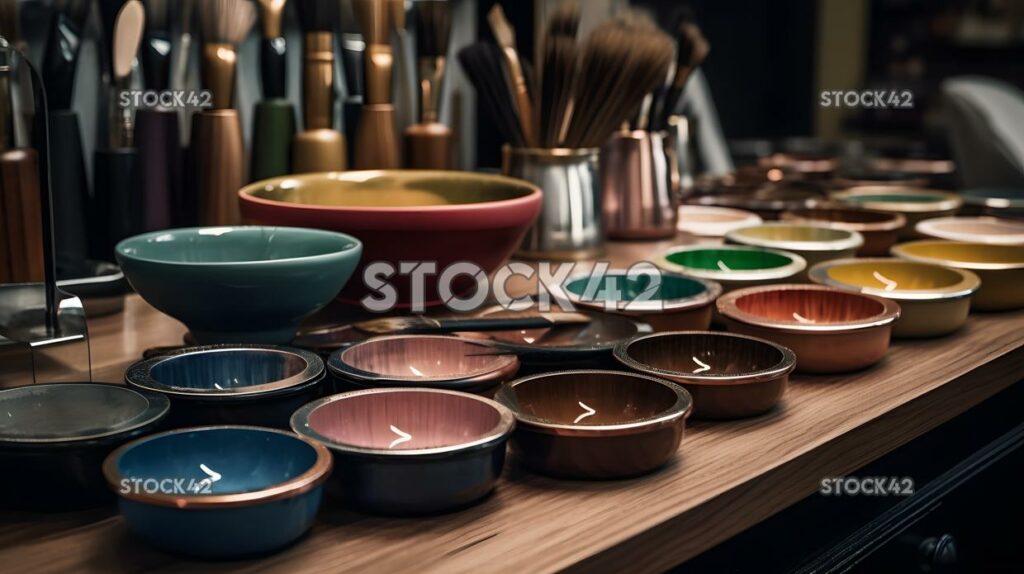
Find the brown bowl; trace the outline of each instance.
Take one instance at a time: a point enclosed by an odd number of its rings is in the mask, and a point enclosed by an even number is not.
[[[774,408],[783,396],[789,377],[795,366],[796,357],[791,350],[765,340],[740,335],[702,331],[679,331],[638,337],[616,347],[615,358],[627,367],[645,374],[666,378],[683,385],[694,398],[695,416],[707,419],[732,419],[758,415]]]
[[[825,179],[831,176],[838,168],[840,164],[839,158],[833,155],[812,153],[777,153],[758,159],[758,166],[764,168],[777,168],[794,171],[809,179]]]
[[[792,349],[797,355],[797,371],[807,373],[838,373],[863,369],[881,360],[888,350],[893,324],[899,317],[900,307],[896,302],[872,295],[848,292],[825,286],[788,284],[746,288],[730,293],[718,299],[717,308],[730,331],[767,339]]]
[[[649,472],[667,463],[677,452],[693,402],[689,393],[677,385],[655,377],[616,371],[581,370],[539,374],[503,384],[495,399],[513,411],[518,422],[511,444],[526,466],[541,473],[570,478],[604,479],[629,477]]]
[[[784,212],[781,216],[782,221],[801,223],[816,223],[833,228],[859,232],[864,237],[864,243],[857,251],[857,256],[885,256],[898,239],[900,231],[906,224],[906,218],[902,214],[845,207],[824,206],[816,208],[795,210]]]
[[[503,353],[492,346],[451,336],[427,335],[396,335],[372,338],[332,353],[328,361],[328,369],[335,378],[363,387],[399,386],[436,388],[469,392],[484,393],[513,376],[519,368],[519,360],[514,353]]]
[[[787,185],[771,185],[748,191],[729,191],[722,193],[692,197],[686,200],[688,204],[732,208],[750,211],[767,221],[777,220],[782,212],[791,210],[815,207],[825,199],[825,195],[815,187],[789,184]]]
[[[875,186],[856,187],[832,193],[830,198],[838,202],[876,211],[902,214],[906,219],[907,224],[901,230],[900,237],[904,239],[916,237],[915,225],[921,220],[954,215],[964,203],[958,194],[940,190],[897,186]]]

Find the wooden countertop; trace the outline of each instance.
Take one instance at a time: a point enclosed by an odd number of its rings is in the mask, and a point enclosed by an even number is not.
[[[771,414],[743,421],[691,424],[674,464],[645,477],[615,482],[560,481],[529,474],[511,461],[495,493],[477,506],[444,516],[412,519],[377,518],[344,511],[328,501],[311,533],[289,549],[258,560],[227,562],[191,562],[158,552],[131,537],[114,510],[50,516],[0,513],[0,570],[7,572],[257,572],[342,572],[392,571],[441,572],[592,570],[660,571],[686,560],[744,530],[815,492],[822,478],[847,474],[1019,381],[1024,375],[1024,312],[972,315],[966,327],[948,338],[896,342],[882,364],[861,373],[832,377],[794,376],[782,407]],[[131,295],[124,313],[90,322],[95,380],[120,381],[122,370],[148,347],[180,343],[184,327]],[[613,244],[608,260],[625,266],[664,244]]]

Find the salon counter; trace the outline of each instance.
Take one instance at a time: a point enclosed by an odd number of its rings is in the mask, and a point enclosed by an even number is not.
[[[896,341],[884,362],[863,372],[840,376],[794,376],[781,408],[765,416],[736,422],[692,423],[674,464],[642,478],[612,482],[569,482],[528,474],[511,459],[495,493],[477,506],[448,515],[411,519],[377,518],[348,512],[327,501],[312,532],[289,549],[267,557],[239,562],[194,562],[156,552],[133,538],[113,509],[78,514],[46,516],[0,513],[0,566],[4,572],[288,572],[534,572],[564,570],[654,572],[666,570],[696,556],[816,493],[824,477],[842,476],[868,464],[1020,381],[1024,375],[1024,312],[977,314],[955,335],[934,340]],[[94,379],[119,382],[122,370],[148,347],[179,344],[185,329],[181,324],[157,312],[136,296],[129,296],[124,313],[90,321]],[[625,267],[671,242],[613,244],[606,260]]]

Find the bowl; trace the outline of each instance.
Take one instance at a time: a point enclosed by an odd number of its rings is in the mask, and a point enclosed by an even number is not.
[[[503,469],[507,441],[514,427],[514,417],[507,408],[487,398],[455,391],[420,388],[377,388],[338,394],[307,404],[293,415],[291,424],[295,432],[324,444],[332,451],[337,470],[332,477],[333,491],[347,504],[369,513],[398,515],[434,514],[463,508],[481,499],[492,491]]]
[[[721,237],[731,230],[736,228],[759,224],[763,221],[757,214],[744,210],[710,206],[694,205],[684,205],[679,208],[678,230],[700,236],[709,237]]]
[[[119,509],[130,531],[150,544],[165,551],[202,558],[228,559],[264,554],[283,548],[298,539],[311,527],[320,505],[323,485],[330,473],[332,464],[330,453],[322,446],[280,430],[242,426],[208,426],[171,431],[142,438],[121,447],[109,455],[103,464],[103,472],[109,485],[119,495]]]
[[[436,388],[478,393],[487,393],[500,383],[514,376],[519,367],[519,361],[515,354],[503,352],[487,344],[451,336],[429,335],[394,335],[373,338],[333,352],[328,361],[328,368],[334,377],[361,387],[395,386]]]
[[[888,351],[893,325],[900,315],[900,307],[896,302],[880,297],[822,286],[789,284],[747,288],[731,292],[718,300],[717,307],[729,331],[770,340],[793,350],[797,357],[796,371],[821,374],[849,372],[864,369],[880,361]]]
[[[834,189],[847,189],[852,187],[869,186],[892,186],[915,187],[926,187],[930,180],[922,175],[897,171],[853,170],[845,170],[832,179],[829,183]]]
[[[168,413],[169,401],[163,396],[134,390],[118,385],[95,383],[50,383],[0,389],[0,468],[0,506],[22,510],[45,511],[66,511],[99,506],[114,501],[113,493],[108,489],[101,470],[103,459],[118,446],[155,429]]]
[[[998,216],[1005,211],[1024,210],[1024,188],[972,188],[959,191],[964,203],[963,213],[973,215],[982,214]]]
[[[1024,246],[996,245],[973,242],[934,240],[923,240],[896,245],[891,252],[899,258],[968,270],[978,275],[982,283],[980,289],[972,296],[972,310],[991,311],[1003,311],[1024,307]]]
[[[157,231],[125,239],[116,246],[115,255],[131,286],[152,306],[186,324],[200,344],[237,343],[282,344],[292,340],[301,321],[332,301],[353,273],[361,253],[361,241],[347,235],[316,230],[280,227],[206,227]]]
[[[694,398],[694,417],[706,419],[736,419],[762,414],[775,408],[784,395],[790,373],[794,370],[796,358],[792,350],[762,339],[727,333],[699,331],[662,333],[638,337],[616,346],[615,358],[627,368],[649,375],[668,379],[684,386]]]
[[[728,242],[756,247],[782,250],[799,255],[805,260],[807,267],[796,277],[799,281],[806,279],[806,273],[808,268],[824,261],[853,256],[864,243],[864,237],[857,231],[820,225],[784,223],[767,223],[761,225],[737,229],[730,232],[725,236]]]
[[[586,272],[570,276],[563,285],[564,292],[569,302],[578,307],[598,312],[604,311],[635,318],[648,324],[656,331],[673,330],[703,330],[710,326],[714,301],[722,293],[722,287],[713,281],[671,272],[659,272],[657,277],[647,274],[632,274],[626,270],[610,270],[599,276]]]
[[[295,175],[256,182],[240,190],[241,211],[244,217],[257,223],[300,226],[342,231],[356,235],[364,242],[364,264],[387,263],[399,269],[399,262],[434,262],[437,274],[456,262],[470,262],[490,274],[506,261],[518,247],[527,230],[540,212],[542,195],[538,188],[522,180],[490,175],[453,171],[382,170]],[[398,308],[410,307],[412,299],[411,276],[399,273],[388,279],[396,290]],[[355,304],[375,291],[360,281],[347,286],[340,296],[345,303]],[[472,277],[463,275],[455,278],[451,285],[456,295],[473,289],[476,283]],[[432,306],[443,303],[435,281],[426,281],[425,305]],[[356,271],[362,277],[365,266]]]
[[[1005,245],[1024,245],[1024,222],[987,216],[971,217],[959,216],[924,220],[916,224],[916,230],[920,235],[932,238]]]
[[[545,373],[519,379],[501,386],[496,399],[515,413],[517,426],[511,442],[523,465],[534,471],[563,478],[588,479],[617,479],[645,474],[663,466],[676,455],[683,435],[685,422],[692,409],[693,400],[686,390],[668,381],[649,376],[618,371],[579,370]]]
[[[321,396],[325,371],[323,360],[312,352],[293,348],[258,345],[217,345],[186,348],[135,363],[125,371],[125,381],[131,388],[164,394],[170,399],[172,407],[168,424],[175,428],[200,425],[226,424],[268,426],[288,429],[291,414],[301,406]]]
[[[906,223],[906,217],[899,213],[876,211],[848,207],[824,205],[818,208],[797,210],[785,212],[781,215],[781,220],[788,223],[822,225],[833,228],[859,232],[865,241],[857,251],[857,256],[883,256],[888,254],[891,247],[898,240],[900,232]]]
[[[793,280],[804,273],[807,265],[803,257],[786,251],[734,245],[714,246],[691,245],[669,248],[658,261],[658,265],[667,270],[718,282],[722,287],[724,292],[743,287]]]
[[[771,185],[752,190],[743,190],[691,197],[686,200],[688,204],[740,209],[753,212],[764,220],[777,220],[782,212],[814,207],[826,199],[821,192],[812,187],[789,184],[785,185]]]
[[[840,164],[839,158],[831,154],[819,153],[776,153],[769,156],[759,158],[758,163],[760,167],[788,169],[797,172],[806,178],[815,179],[824,179],[830,177],[838,168]]]
[[[969,271],[926,263],[914,262],[892,258],[864,258],[828,261],[813,267],[809,276],[816,283],[848,291],[864,293],[897,301],[901,308],[900,319],[893,325],[893,337],[931,337],[944,335],[959,329],[965,322],[969,313],[971,298],[981,285],[978,276]]]
[[[939,190],[896,186],[863,186],[833,193],[830,198],[838,202],[857,206],[867,209],[902,214],[906,219],[906,223],[899,236],[903,239],[917,237],[913,227],[920,221],[932,218],[954,215],[962,206],[962,199],[956,194]]]

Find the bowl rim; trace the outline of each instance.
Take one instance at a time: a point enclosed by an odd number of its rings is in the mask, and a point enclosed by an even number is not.
[[[325,375],[324,361],[313,352],[288,346],[253,344],[217,344],[181,348],[169,353],[136,362],[125,371],[124,380],[129,386],[174,397],[194,399],[211,398],[262,398],[300,390],[323,379]],[[226,353],[260,351],[267,353],[296,356],[305,362],[305,367],[297,374],[263,384],[225,389],[200,389],[163,384],[152,376],[152,370],[162,363],[171,360],[178,360],[197,355],[217,355]]]
[[[916,224],[915,229],[918,233],[932,238],[958,241],[977,242],[998,245],[1024,245],[1024,223],[991,216],[949,216],[922,220]],[[1016,234],[1005,234],[973,233],[944,230],[940,227],[949,223],[986,224],[1016,229]]]
[[[779,280],[786,279],[796,276],[807,268],[807,261],[798,254],[779,249],[744,245],[715,245],[698,244],[671,247],[661,252],[656,264],[663,269],[681,274],[719,281],[746,281]],[[672,255],[691,251],[718,251],[716,250],[748,251],[765,252],[784,257],[789,259],[789,263],[781,266],[761,269],[741,270],[713,270],[682,266],[667,259]]]
[[[721,237],[731,228],[763,223],[763,219],[754,212],[738,208],[696,204],[682,204],[679,208],[679,214],[677,226],[678,230],[704,237]],[[686,221],[683,216],[715,215],[713,214],[738,216],[736,220],[711,222],[707,221]]]
[[[907,213],[926,213],[952,211],[959,209],[962,205],[963,201],[958,194],[938,189],[895,186],[884,186],[872,185],[870,186],[857,186],[831,193],[830,199],[843,203],[851,203],[869,209],[877,211],[895,211]],[[900,195],[920,196],[934,197],[935,201],[910,202],[875,200],[869,200],[862,202],[851,201],[853,197],[872,196],[898,196]]]
[[[333,465],[331,454],[324,446],[295,433],[271,428],[246,425],[212,425],[175,429],[142,437],[120,446],[108,455],[101,466],[106,482],[121,498],[150,505],[183,509],[206,509],[248,506],[254,503],[263,503],[300,496],[318,487],[327,480]],[[120,492],[120,484],[123,477],[117,466],[120,459],[126,452],[153,440],[178,434],[213,432],[223,430],[239,430],[278,434],[300,441],[313,448],[316,458],[312,465],[302,473],[285,481],[261,489],[246,492],[209,495],[200,495]]]
[[[717,302],[717,308],[720,314],[728,319],[742,323],[780,332],[799,334],[818,333],[816,334],[844,333],[889,326],[899,318],[901,310],[899,304],[890,299],[860,292],[854,292],[823,285],[795,284],[778,284],[755,286],[736,290],[722,296]],[[871,299],[882,306],[881,312],[868,318],[852,321],[807,324],[796,320],[790,321],[766,318],[744,311],[738,307],[737,300],[745,296],[771,291],[807,291],[834,292]]]
[[[986,207],[998,209],[1017,208],[1024,208],[1024,188],[1015,188],[1007,186],[1008,187],[984,187],[968,188],[960,191],[963,201],[969,205]],[[1007,198],[990,195],[985,194],[996,191],[1005,190],[1018,189],[1020,192],[1020,197],[1016,198]]]
[[[682,298],[627,301],[615,301],[615,312],[629,315],[636,314],[659,314],[665,312],[680,312],[704,307],[712,304],[722,294],[722,286],[717,282],[712,280],[658,268],[660,275],[697,283],[704,288],[697,294]],[[590,272],[579,272],[569,275],[561,285],[566,300],[583,308],[598,311],[605,311],[605,299],[584,300],[581,295],[568,291],[567,286],[576,281],[593,276]],[[613,268],[605,271],[601,279],[611,276],[621,277],[628,276],[628,269]],[[560,293],[556,298],[562,298]]]
[[[503,378],[509,376],[519,368],[519,357],[514,354],[503,354],[491,345],[482,342],[450,335],[416,334],[397,334],[371,337],[348,346],[341,347],[331,352],[327,361],[327,368],[334,375],[366,384],[401,383],[448,383],[452,385],[463,385],[474,386],[491,382],[499,382]],[[360,369],[345,361],[344,355],[353,349],[386,341],[403,340],[407,339],[437,339],[469,345],[494,352],[493,361],[486,366],[455,376],[418,377],[412,376],[389,376]]]
[[[0,446],[53,446],[65,444],[78,445],[82,443],[131,433],[161,420],[169,411],[170,403],[166,396],[156,393],[151,393],[114,383],[92,382],[53,382],[22,385],[0,389],[0,395],[13,392],[36,389],[52,389],[58,387],[84,387],[95,388],[100,387],[113,392],[127,392],[143,398],[147,404],[146,408],[128,420],[131,424],[122,428],[111,429],[86,435],[67,437],[33,438],[18,438],[0,434]]]
[[[329,450],[349,455],[366,456],[396,460],[411,458],[433,458],[453,456],[479,450],[486,450],[506,441],[514,429],[515,419],[511,410],[496,401],[477,395],[453,390],[430,388],[406,387],[378,387],[340,393],[312,401],[297,409],[290,418],[290,428],[299,435],[324,445]],[[428,448],[391,450],[356,446],[336,441],[317,432],[307,425],[312,412],[332,403],[360,396],[385,393],[420,393],[439,394],[455,396],[465,400],[474,400],[492,408],[498,413],[499,419],[495,426],[481,437],[454,445]]]
[[[789,348],[762,338],[735,333],[712,331],[692,331],[667,331],[636,337],[617,346],[614,353],[615,358],[625,366],[643,373],[649,372],[667,377],[685,379],[685,384],[706,385],[733,385],[766,382],[791,374],[796,366],[796,354]],[[629,354],[629,347],[640,341],[655,338],[678,337],[681,336],[694,336],[745,339],[774,349],[782,355],[782,360],[769,368],[737,374],[710,374],[690,373],[659,368],[639,361]]]
[[[672,425],[687,418],[692,414],[694,402],[691,394],[681,386],[671,381],[646,374],[626,371],[599,369],[577,369],[545,372],[523,377],[503,384],[495,396],[495,400],[507,407],[513,414],[517,422],[533,431],[542,431],[565,436],[591,437],[595,435],[608,436],[616,436],[640,434]],[[515,387],[535,380],[559,376],[593,375],[595,374],[612,375],[645,381],[663,386],[675,393],[676,399],[672,406],[662,412],[652,416],[627,422],[601,425],[584,425],[569,423],[559,423],[524,413],[514,408],[515,401],[514,394]]]
[[[818,284],[853,292],[857,292],[900,301],[946,301],[971,297],[981,286],[981,279],[971,271],[937,264],[910,260],[893,257],[874,257],[872,258],[847,258],[825,261],[814,266],[809,273],[810,279]],[[867,263],[910,264],[949,270],[960,276],[960,282],[947,287],[928,289],[896,289],[889,291],[883,289],[858,285],[841,281],[831,276],[828,271],[835,267],[863,264]]]
[[[776,222],[767,222],[762,224],[738,228],[729,231],[726,235],[726,240],[735,243],[760,247],[774,248],[786,251],[803,252],[829,252],[855,250],[861,247],[864,243],[864,237],[857,231],[852,229],[806,223]],[[752,229],[773,228],[787,228],[785,227],[825,230],[847,234],[845,237],[829,240],[811,240],[807,241],[793,240],[777,240],[748,236],[744,232]]]
[[[477,211],[481,209],[493,209],[522,204],[525,205],[540,200],[542,193],[539,187],[527,181],[502,175],[471,172],[436,170],[353,170],[294,174],[265,179],[245,185],[237,193],[241,201],[262,205],[327,212],[338,211],[357,213],[385,213],[390,214]],[[430,176],[441,179],[456,179],[488,181],[527,190],[523,196],[506,199],[460,204],[413,206],[341,206],[323,205],[289,202],[258,197],[255,192],[291,179],[305,179],[324,178],[344,181],[348,178],[362,177],[367,179],[388,174],[393,174],[400,171],[403,176]],[[349,179],[356,182],[361,180]]]
[[[202,226],[177,228],[147,232],[129,237],[119,241],[115,247],[115,254],[118,258],[158,265],[188,267],[224,268],[285,265],[297,262],[327,262],[337,258],[349,256],[353,253],[360,254],[363,246],[360,240],[346,233],[304,227],[269,225],[231,225],[227,226]],[[284,230],[287,234],[297,231],[307,235],[318,235],[344,239],[349,244],[341,249],[315,255],[260,260],[238,261],[174,261],[141,256],[124,251],[129,244],[163,235],[184,233],[201,234],[204,229],[211,235],[217,235],[236,230]]]
[[[480,342],[493,348],[514,352],[517,356],[527,359],[537,360],[541,358],[555,357],[575,360],[580,358],[604,353],[611,350],[618,342],[640,334],[653,332],[652,326],[638,318],[616,313],[596,313],[590,310],[584,309],[579,311],[586,314],[593,320],[604,321],[627,322],[632,325],[634,333],[624,339],[608,340],[587,344],[552,346],[535,346],[531,344],[505,341],[491,338],[475,338],[465,332],[455,333],[460,338]],[[476,332],[482,334],[487,337],[487,332]]]
[[[939,239],[927,239],[897,244],[890,249],[891,253],[900,259],[930,263],[975,271],[990,271],[1024,269],[1024,256],[1019,263],[991,263],[962,261],[914,254],[908,252],[906,248],[926,244],[935,244],[972,246],[982,249],[1003,248],[1020,250],[1024,255],[1024,246],[1014,245],[989,244],[980,242],[954,241]]]
[[[858,208],[854,206],[842,204],[836,205],[823,204],[815,207],[787,210],[780,215],[781,221],[805,224],[812,223],[834,228],[852,230],[863,233],[868,232],[879,232],[898,231],[906,225],[906,218],[901,212]],[[865,213],[879,215],[887,218],[886,220],[871,222],[857,222],[822,220],[812,218],[807,216],[806,212],[819,212],[822,211],[831,211]]]

